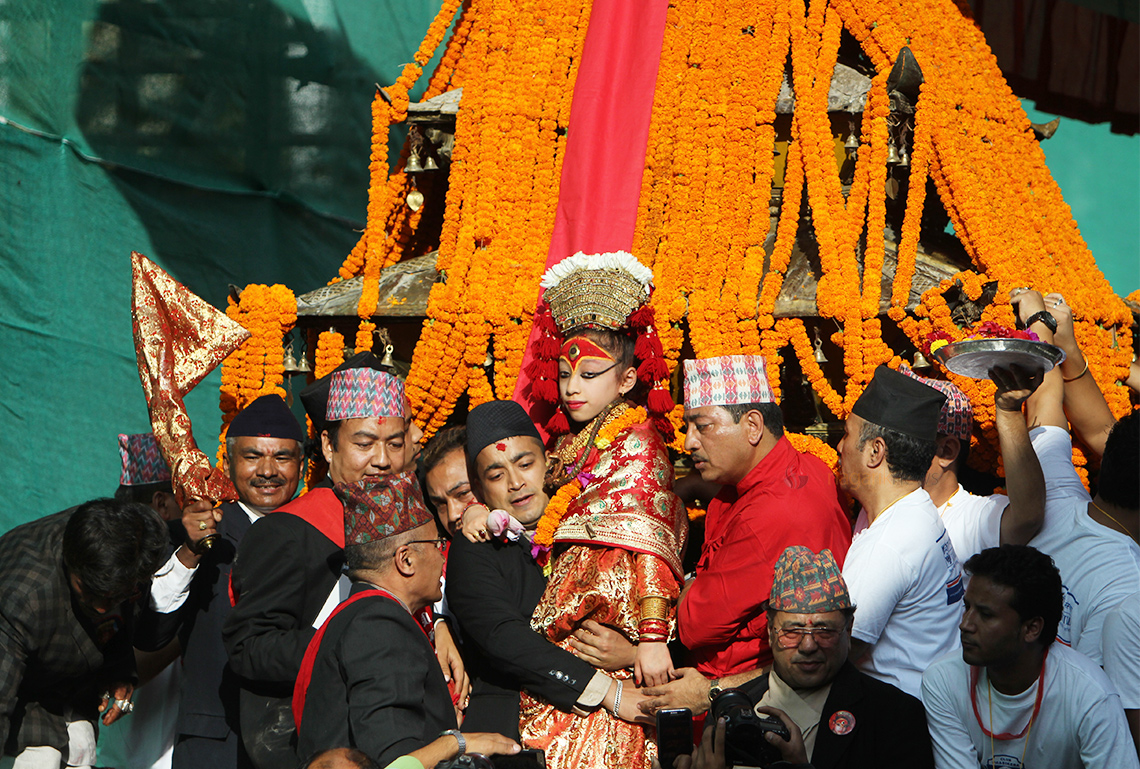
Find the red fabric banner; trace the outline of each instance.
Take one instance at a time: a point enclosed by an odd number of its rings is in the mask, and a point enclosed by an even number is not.
[[[547,268],[580,251],[587,253],[631,250],[645,162],[645,155],[669,0],[594,0],[573,95],[555,222],[546,263]],[[525,369],[531,358],[529,346],[513,397],[528,409],[541,430],[549,414],[535,414]]]

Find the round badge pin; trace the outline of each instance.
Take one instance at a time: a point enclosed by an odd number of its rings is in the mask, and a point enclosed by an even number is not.
[[[829,720],[829,728],[834,734],[842,736],[847,734],[853,731],[856,722],[853,714],[848,711],[842,710],[834,713]]]

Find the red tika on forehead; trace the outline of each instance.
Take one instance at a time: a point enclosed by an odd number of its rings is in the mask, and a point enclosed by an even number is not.
[[[565,360],[571,365],[572,369],[576,369],[580,362],[585,359],[592,358],[600,359],[610,362],[616,362],[612,355],[587,337],[577,336],[571,338],[564,343],[560,352],[560,360]]]

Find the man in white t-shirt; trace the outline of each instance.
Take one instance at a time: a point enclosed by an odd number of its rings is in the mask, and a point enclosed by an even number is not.
[[[1140,735],[1140,695],[1135,678],[1113,660],[1130,660],[1134,671],[1140,657],[1140,636],[1127,630],[1128,622],[1139,623],[1140,609],[1133,594],[1140,590],[1140,489],[1136,478],[1140,461],[1140,414],[1132,412],[1113,425],[1107,436],[1089,430],[1088,412],[1097,412],[1090,400],[1100,397],[1086,366],[1064,379],[1061,365],[1050,372],[1027,408],[1027,419],[1035,427],[1030,436],[1046,477],[1046,516],[1042,531],[1029,543],[1052,556],[1062,576],[1064,611],[1057,638],[1103,666],[1120,693],[1134,740]],[[1011,293],[1011,301],[1023,323],[1047,343],[1055,342],[1077,354],[1070,311],[1059,294],[1051,294],[1049,310],[1039,292],[1020,288]],[[1074,426],[1084,425],[1083,439],[1096,450],[1104,443],[1095,497],[1090,498],[1072,464],[1072,443],[1068,433],[1066,399],[1071,410],[1080,405],[1085,417],[1074,416]],[[1101,414],[1112,417],[1102,399]],[[1114,612],[1122,613],[1115,622],[1107,621]],[[1074,362],[1083,357],[1074,353]]]
[[[1095,502],[1083,488],[1072,464],[1072,444],[1068,433],[1056,426],[1048,425],[1034,429],[1033,443],[1047,477],[1048,491],[1045,526],[1030,544],[1051,556],[1061,573],[1064,611],[1058,632],[1058,641],[1080,651],[1098,664],[1103,662],[1103,628],[1107,615],[1140,586],[1140,547],[1124,534],[1097,523],[1089,516],[1089,509]]]
[[[1140,592],[1135,592],[1127,597],[1106,616],[1103,628],[1103,637],[1108,640],[1125,639],[1128,643],[1104,643],[1102,667],[1118,691],[1134,743],[1140,744],[1140,652],[1137,648],[1140,644]]]
[[[938,418],[945,396],[931,387],[881,365],[848,417],[839,450],[841,486],[862,505],[870,525],[854,538],[842,571],[858,611],[853,624],[851,660],[864,672],[918,697],[922,671],[935,659],[958,646],[956,628],[963,588],[959,561],[936,509],[921,483],[934,456]]]
[[[1133,628],[1140,624],[1140,604],[1136,595],[1140,587],[1140,548],[1127,534],[1097,522],[1092,516],[1098,507],[1113,509],[1103,496],[1116,500],[1109,491],[1115,486],[1111,439],[1106,450],[1097,497],[1090,499],[1073,467],[1071,439],[1066,431],[1051,424],[1033,430],[1033,442],[1048,480],[1045,526],[1030,544],[1052,556],[1062,576],[1063,613],[1058,632],[1058,641],[1081,652],[1103,668],[1118,691],[1134,738],[1140,730],[1140,637]],[[1135,487],[1135,447],[1129,475]]]
[[[1016,366],[991,372],[997,388],[995,395],[995,421],[1009,495],[998,494],[979,496],[964,490],[959,479],[968,459],[973,421],[973,409],[967,396],[952,382],[919,376],[904,365],[900,371],[942,392],[947,398],[939,419],[936,454],[922,484],[937,508],[959,558],[966,559],[984,549],[1005,544],[1027,544],[1041,529],[1044,517],[1045,485],[1041,467],[1032,448],[1022,406],[1042,382],[1042,372],[1026,370]]]
[[[966,608],[960,623],[962,651],[949,653],[931,666],[922,677],[922,695],[935,754],[936,769],[1080,767],[1087,769],[1135,769],[1140,766],[1125,721],[1119,699],[1104,672],[1085,656],[1053,641],[1063,611],[1059,600],[1060,576],[1048,557],[1031,547],[1010,545],[983,551],[966,562],[966,571],[971,575],[964,602]]]

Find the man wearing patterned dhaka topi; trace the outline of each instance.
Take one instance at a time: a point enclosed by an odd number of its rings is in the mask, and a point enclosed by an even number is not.
[[[359,748],[383,766],[409,753],[429,768],[469,750],[484,754],[518,751],[518,744],[498,734],[459,734],[453,699],[434,652],[430,619],[422,623],[418,616],[441,596],[444,539],[440,538],[433,516],[426,510],[415,474],[408,472],[384,478],[337,485],[333,491],[344,506],[343,525],[348,573],[353,583],[349,598],[335,609],[307,647],[294,691],[293,710],[298,730],[298,753],[303,757],[334,747]]]
[[[328,398],[309,398],[306,405],[315,424],[324,425],[321,434],[323,452],[329,464],[329,478],[248,530],[238,550],[231,581],[234,605],[222,631],[233,671],[242,679],[241,730],[245,747],[256,769],[293,769],[297,762],[291,741],[294,732],[290,698],[305,650],[314,633],[348,592],[348,580],[342,578],[344,536],[343,507],[331,488],[334,483],[348,483],[391,475],[402,471],[405,460],[404,392],[399,379],[385,372],[366,367],[339,370],[310,386],[309,391],[327,386]]]
[[[136,502],[150,506],[167,522],[176,522],[179,530],[182,512],[178,507],[172,490],[171,471],[163,456],[153,433],[136,434],[118,434],[118,443],[121,462],[120,484],[114,495],[115,499],[121,502]],[[176,536],[181,536],[180,532],[171,532]]]
[[[922,704],[917,699],[858,671],[849,659],[851,625],[856,611],[833,555],[826,549],[817,555],[804,546],[787,547],[776,566],[771,596],[766,614],[773,664],[771,672],[741,686],[760,714],[780,717],[789,729],[791,740],[773,742],[788,764],[819,769],[860,769],[873,766],[879,769],[932,768],[934,762]]]
[[[959,480],[966,468],[973,423],[973,408],[966,394],[951,382],[919,376],[903,364],[899,371],[943,393],[947,399],[940,413],[935,456],[922,484],[936,506],[960,560],[964,560],[984,549],[1005,544],[1027,544],[1043,526],[1046,489],[1041,465],[1034,451],[1022,406],[1033,395],[1041,382],[1042,372],[1015,367],[994,369],[992,373],[995,384],[995,423],[1000,444],[1008,494],[976,495],[965,490]],[[855,525],[856,532],[865,527],[865,515]]]
[[[774,566],[788,545],[799,544],[816,550],[829,549],[841,563],[850,542],[850,525],[839,503],[835,476],[819,458],[798,452],[784,435],[782,415],[768,385],[763,357],[738,355],[685,361],[685,446],[703,480],[724,485],[707,509],[705,540],[694,578],[687,584],[678,608],[679,636],[696,668],[712,684],[696,681],[707,691],[739,684],[773,662],[763,607],[772,586]]]

